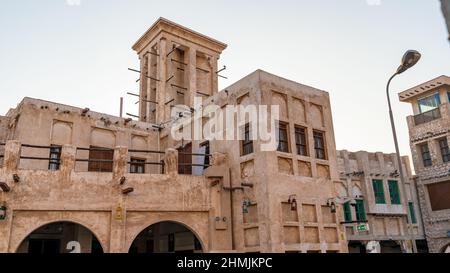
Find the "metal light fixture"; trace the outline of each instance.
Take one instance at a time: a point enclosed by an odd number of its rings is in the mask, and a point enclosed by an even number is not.
[[[251,200],[247,199],[244,199],[243,202],[242,206],[243,212],[243,214],[248,214],[249,212],[249,206],[251,206]]]
[[[123,195],[127,195],[133,192],[134,192],[134,188],[130,187],[129,188],[123,189],[122,192]]]
[[[292,195],[290,196],[288,201],[291,206],[291,211],[297,211],[298,207],[297,201],[296,199],[296,195]]]
[[[13,174],[13,181],[16,183],[20,182],[20,178],[18,174]]]
[[[0,221],[2,221],[6,219],[6,215],[7,209],[5,202],[4,202],[0,204]]]
[[[397,74],[400,74],[404,72],[412,67],[417,64],[420,59],[421,59],[421,55],[418,51],[414,50],[408,50],[404,55],[402,59],[402,62],[400,66],[397,70]]]
[[[331,208],[331,213],[336,213],[337,209],[336,208],[336,204],[335,200],[331,199],[330,198],[327,202],[327,206]]]
[[[4,192],[9,192],[11,190],[7,183],[5,182],[0,182],[0,189]]]
[[[402,162],[400,154],[397,136],[396,130],[392,108],[390,97],[390,85],[392,81],[397,75],[401,74],[409,69],[418,63],[421,58],[421,54],[415,50],[408,50],[404,55],[402,59],[402,63],[397,70],[389,79],[387,83],[386,90],[389,112],[390,121],[392,129],[393,136],[396,152],[396,157],[398,166],[402,166]],[[407,225],[407,228],[405,232],[405,236],[410,238],[413,246],[413,252],[417,252],[417,248],[412,234],[411,225]],[[403,192],[407,192],[406,187],[404,180],[403,168],[399,167],[399,177],[401,184],[403,188]]]
[[[126,177],[121,177],[120,181],[120,185],[124,185],[126,181]]]

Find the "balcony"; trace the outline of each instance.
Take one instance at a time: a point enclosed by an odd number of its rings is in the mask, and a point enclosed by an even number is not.
[[[436,109],[430,111],[414,116],[414,120],[415,126],[416,126],[430,122],[441,118],[442,117],[441,113],[440,108],[436,108]]]

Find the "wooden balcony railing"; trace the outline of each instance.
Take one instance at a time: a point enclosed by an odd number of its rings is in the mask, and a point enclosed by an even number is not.
[[[436,109],[430,111],[414,116],[414,121],[416,126],[433,121],[441,118],[441,113],[440,108],[436,108]]]

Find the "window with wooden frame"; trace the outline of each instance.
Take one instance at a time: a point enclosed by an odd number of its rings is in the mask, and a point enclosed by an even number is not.
[[[425,143],[418,146],[422,157],[423,165],[424,167],[428,167],[432,166],[432,161],[430,152],[428,144],[429,143]]]
[[[372,181],[373,187],[373,189],[375,197],[376,204],[386,204],[384,189],[382,180],[374,180]]]
[[[192,175],[192,143],[190,143],[185,145],[185,146],[178,149],[179,154],[178,157],[179,165],[178,170],[179,174]]]
[[[413,202],[409,202],[409,208],[411,223],[413,224],[417,224],[417,220],[415,212],[414,204]]]
[[[390,192],[391,204],[396,205],[400,205],[401,203],[400,193],[398,183],[398,181],[388,181],[389,191]]]
[[[308,151],[307,138],[307,129],[303,127],[297,126],[295,126],[295,137],[297,152],[297,154],[303,156],[307,156],[309,155]]]
[[[254,152],[253,142],[252,137],[250,124],[248,123],[244,125],[243,130],[243,139],[241,142],[241,155],[243,156],[251,154]]]
[[[427,189],[429,197],[431,209],[434,211],[450,210],[450,180],[448,181],[434,183],[427,185]]]
[[[145,159],[131,158],[130,169],[130,173],[139,174],[144,174],[145,172],[146,161]]]
[[[343,204],[344,215],[344,219],[346,223],[348,223],[352,222],[352,217],[351,206],[350,202],[347,202]]]
[[[204,163],[204,169],[207,169],[209,167],[210,163],[210,157],[208,156],[210,153],[210,143],[211,142],[207,141],[201,144],[200,145],[201,148],[204,148],[204,153],[205,155],[203,165]]]
[[[443,162],[445,163],[450,162],[450,151],[447,138],[443,138],[438,140],[441,154]]]
[[[91,172],[112,172],[113,168],[113,164],[114,150],[112,149],[103,148],[94,146],[90,146],[89,157],[90,162],[88,164],[88,171]]]
[[[277,138],[278,136],[278,149],[276,149],[280,152],[289,153],[289,142],[288,125],[287,123],[279,122],[277,127],[278,131]]]
[[[319,131],[315,130],[313,133],[314,142],[315,154],[317,159],[326,160],[327,158],[326,149],[325,136],[324,132]]]
[[[364,201],[364,200],[359,199],[361,200],[356,200],[356,204],[355,209],[357,221],[362,222],[368,221],[367,220],[367,218],[365,210]]]
[[[56,171],[59,170],[60,166],[60,164],[62,148],[61,146],[53,145],[52,145],[50,149],[49,160],[49,164],[48,169],[52,171]]]

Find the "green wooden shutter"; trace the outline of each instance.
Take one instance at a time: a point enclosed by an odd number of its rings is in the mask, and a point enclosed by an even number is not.
[[[398,205],[400,205],[401,204],[399,188],[398,183],[397,181],[388,181],[389,188],[391,201],[391,204]]]
[[[357,219],[359,221],[366,221],[367,219],[364,204],[364,200],[357,200],[356,207],[355,207]]]
[[[344,216],[345,222],[352,222],[352,220],[351,207],[349,202],[345,203],[344,203],[343,207],[344,211]]]
[[[413,202],[409,202],[409,207],[411,220],[412,224],[417,224],[417,220],[414,207],[414,203]]]
[[[378,204],[386,204],[385,195],[384,193],[383,182],[382,180],[373,180],[373,188],[375,196],[376,202]]]

